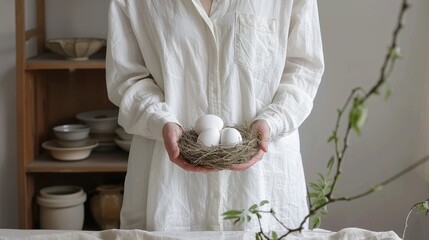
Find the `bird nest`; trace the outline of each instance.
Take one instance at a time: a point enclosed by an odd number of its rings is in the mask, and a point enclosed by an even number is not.
[[[239,131],[242,137],[242,142],[232,146],[228,146],[222,145],[209,147],[197,142],[198,135],[193,129],[184,131],[178,142],[181,156],[189,162],[194,165],[212,169],[229,169],[231,166],[244,163],[250,160],[259,150],[259,135],[253,130],[249,124],[244,124],[242,125],[236,125],[232,127]]]

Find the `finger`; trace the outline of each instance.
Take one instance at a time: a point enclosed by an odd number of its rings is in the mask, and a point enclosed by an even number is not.
[[[214,172],[219,170],[217,169],[211,169],[199,166],[196,166],[189,163],[184,159],[180,157],[177,158],[172,160],[172,162],[173,162],[183,169],[187,171],[196,172],[202,172],[206,173],[209,172]]]
[[[262,138],[261,136],[261,139],[259,143],[259,145],[260,149],[266,153],[267,151],[268,153],[268,138]]]
[[[259,121],[257,121],[253,126],[254,130],[258,133],[259,137],[259,143],[258,143],[260,150],[261,148],[264,152],[268,152],[268,146],[270,131],[265,121],[261,120]]]
[[[177,143],[173,139],[167,138],[167,139],[164,143],[166,149],[169,157],[172,160],[178,157],[180,153],[180,150]]]
[[[260,136],[259,146],[264,152],[268,152],[268,148],[269,136],[268,132],[264,129],[258,129],[258,132]]]

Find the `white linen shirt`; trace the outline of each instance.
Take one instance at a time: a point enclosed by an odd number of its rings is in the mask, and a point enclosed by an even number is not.
[[[308,212],[306,202],[306,188],[300,152],[298,128],[309,114],[324,70],[323,55],[316,0],[214,0],[209,16],[198,0],[112,0],[109,13],[109,29],[107,55],[107,87],[109,99],[119,107],[119,124],[134,136],[130,152],[121,217],[121,228],[139,228],[153,231],[198,230],[229,230],[258,229],[257,220],[241,226],[233,226],[231,222],[222,220],[221,213],[231,209],[244,209],[265,199],[270,201],[278,216],[288,227],[297,227]],[[268,122],[271,132],[269,151],[264,158],[246,171],[236,172],[227,170],[211,173],[199,173],[187,172],[174,164],[169,159],[162,141],[162,128],[166,122],[175,122],[187,129],[191,128],[198,117],[208,113],[219,115],[227,126],[262,119]],[[269,216],[264,216],[262,222],[266,229],[280,229],[279,225]]]

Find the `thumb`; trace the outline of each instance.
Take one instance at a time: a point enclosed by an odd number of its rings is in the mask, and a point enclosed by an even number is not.
[[[260,147],[262,151],[267,152],[268,152],[268,148],[269,136],[267,132],[265,131],[260,131],[259,134],[260,134],[260,138],[259,147]]]
[[[268,152],[268,144],[270,136],[270,129],[267,122],[264,120],[257,120],[253,125],[254,130],[259,134],[260,141],[259,142],[259,146],[262,151],[267,152]]]

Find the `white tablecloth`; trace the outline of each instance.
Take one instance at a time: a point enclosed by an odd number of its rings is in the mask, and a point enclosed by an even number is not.
[[[255,239],[255,232],[150,232],[139,230],[117,230],[95,231],[68,231],[46,230],[24,230],[0,229],[0,240],[26,239],[45,240],[69,240],[67,239],[92,240],[136,239],[147,240],[251,240]],[[347,228],[337,232],[335,232],[319,229],[308,231],[303,231],[303,234],[295,233],[285,238],[288,240],[373,240],[401,240],[393,231],[383,232],[374,232],[363,229],[355,228]]]

